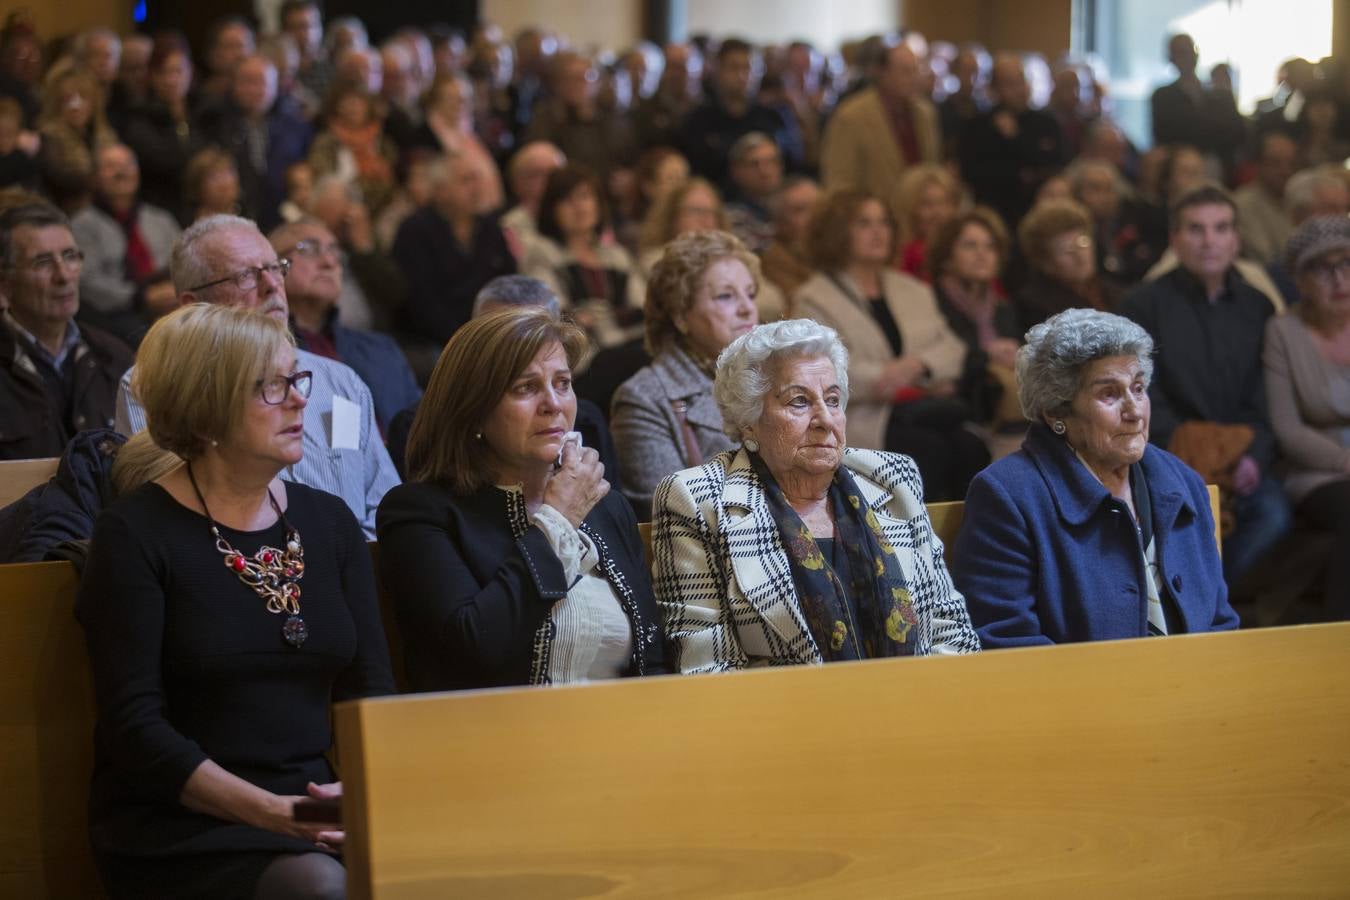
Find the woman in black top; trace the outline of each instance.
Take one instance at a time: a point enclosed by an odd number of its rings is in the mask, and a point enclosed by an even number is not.
[[[377,513],[382,581],[395,599],[406,644],[407,680],[414,690],[441,690],[529,684],[554,684],[667,672],[665,646],[634,514],[626,500],[610,490],[596,451],[571,440],[577,401],[571,387],[571,367],[586,345],[582,331],[541,309],[513,307],[476,318],[455,333],[442,353],[415,418],[407,445],[408,482],[388,492]]]
[[[188,93],[192,80],[192,64],[187,46],[182,40],[166,36],[157,40],[149,62],[150,95],[129,113],[122,129],[122,139],[136,154],[142,173],[141,196],[145,201],[172,212],[185,225],[190,224],[194,210],[188,209],[183,199],[185,175],[189,159],[205,145],[202,136],[193,128],[188,108]]]
[[[342,790],[326,757],[333,744],[328,711],[334,701],[394,692],[369,556],[360,528],[342,501],[328,494],[277,478],[283,468],[298,462],[310,372],[297,372],[295,351],[283,322],[244,310],[193,304],[161,320],[149,331],[138,356],[133,385],[147,412],[152,439],[187,463],[119,500],[98,519],[78,606],[89,648],[97,697],[96,763],[90,803],[91,838],[105,887],[113,898],[342,897],[346,875],[336,853],[344,834],[332,826],[298,823],[292,814],[298,799],[336,799]]]

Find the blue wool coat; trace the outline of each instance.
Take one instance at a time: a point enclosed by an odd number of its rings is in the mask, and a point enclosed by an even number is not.
[[[1147,588],[1135,529],[1128,511],[1079,461],[1066,443],[1041,424],[1033,425],[1021,449],[987,468],[975,478],[967,495],[962,528],[953,548],[952,577],[967,604],[984,649],[1138,637],[1147,635]],[[1163,593],[1172,633],[1226,630],[1238,627],[1238,618],[1228,601],[1206,488],[1198,476],[1175,457],[1149,443],[1141,463],[1147,483]]]

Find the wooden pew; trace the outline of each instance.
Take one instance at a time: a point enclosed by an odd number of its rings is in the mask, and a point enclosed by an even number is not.
[[[1005,651],[968,657],[892,660],[542,689],[512,689],[369,700],[337,706],[336,723],[344,772],[349,898],[707,897],[1056,896],[1344,896],[1350,877],[1350,623],[1293,628]]]
[[[87,807],[93,756],[94,701],[83,633],[73,614],[78,575],[68,561],[0,566],[0,746],[0,788],[5,796],[0,824],[0,898],[90,898],[102,896],[87,833]]]
[[[34,487],[45,482],[55,474],[60,458],[41,458],[22,460],[0,460],[0,508],[8,505],[21,497]]]
[[[83,635],[73,613],[78,577],[71,563],[0,565],[0,782],[7,794],[4,822],[0,827],[0,897],[56,897],[89,898],[101,896],[88,842],[86,805],[92,768],[93,696]],[[397,682],[403,687],[402,637],[397,628],[391,598],[381,590],[381,608]],[[959,527],[961,504],[930,504],[935,530],[949,545]],[[643,537],[649,548],[650,525],[642,525]],[[378,554],[377,544],[370,543],[371,553]]]

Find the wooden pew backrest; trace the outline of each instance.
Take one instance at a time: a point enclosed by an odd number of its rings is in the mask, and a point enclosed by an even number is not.
[[[379,699],[338,705],[336,719],[343,774],[349,898],[391,900],[434,897],[628,896],[833,898],[859,896],[1341,896],[1350,882],[1350,653],[1350,623],[1003,651],[966,657],[890,660],[548,688],[497,690]]]
[[[5,797],[0,825],[0,898],[87,898],[101,896],[87,831],[87,807],[93,760],[94,701],[83,633],[74,615],[74,597],[79,583],[74,566],[67,562],[0,565],[0,721],[0,781]]]
[[[0,508],[8,505],[21,497],[34,487],[45,482],[55,474],[60,458],[42,458],[22,460],[0,460]]]

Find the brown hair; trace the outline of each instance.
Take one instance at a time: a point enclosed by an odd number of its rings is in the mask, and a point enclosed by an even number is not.
[[[597,241],[608,226],[609,219],[605,193],[599,178],[584,167],[570,164],[554,170],[550,173],[545,190],[541,198],[537,219],[538,233],[563,245],[567,241],[556,218],[557,207],[569,198],[573,192],[584,186],[589,187],[595,196],[598,213],[593,237]]]
[[[898,240],[903,245],[914,238],[913,217],[920,195],[931,185],[937,185],[950,194],[954,210],[962,206],[963,192],[961,184],[946,167],[936,164],[923,164],[906,168],[895,191],[896,211],[898,218]]]
[[[648,250],[661,247],[679,235],[673,234],[680,209],[689,193],[696,189],[703,188],[711,192],[716,202],[716,225],[719,230],[726,230],[728,225],[720,193],[712,183],[700,176],[692,176],[679,186],[669,192],[652,206],[642,223],[639,241],[640,250]]]
[[[81,135],[82,140],[91,136],[93,149],[117,141],[117,136],[109,126],[106,118],[103,91],[92,75],[83,69],[73,68],[63,71],[55,67],[48,74],[43,89],[43,103],[37,119],[39,127],[60,123],[62,116],[62,87],[72,83],[91,107],[91,116],[87,128],[89,135]]]
[[[1086,208],[1074,201],[1060,200],[1045,202],[1037,205],[1023,218],[1018,228],[1018,240],[1022,251],[1032,266],[1044,271],[1050,269],[1050,245],[1056,238],[1069,232],[1092,233],[1092,219]]]
[[[894,255],[896,224],[892,210],[882,199],[870,192],[857,189],[843,189],[830,192],[820,199],[808,225],[805,244],[808,258],[818,270],[829,272],[842,270],[848,264],[851,254],[851,223],[866,202],[873,201],[880,205],[892,229],[892,246],[888,253],[888,258]]]
[[[407,469],[412,479],[443,484],[459,494],[467,494],[493,482],[492,460],[478,434],[512,384],[544,347],[559,342],[565,351],[569,365],[575,367],[587,347],[587,340],[580,328],[537,307],[508,307],[471,320],[455,332],[441,353],[411,427],[406,448]]]
[[[207,178],[217,170],[228,167],[237,173],[237,167],[232,155],[218,146],[210,145],[195,153],[188,161],[183,174],[183,197],[194,214],[201,201],[202,187]]]
[[[1233,213],[1234,225],[1238,224],[1238,210],[1231,194],[1217,183],[1211,182],[1205,182],[1187,191],[1169,205],[1169,231],[1174,232],[1179,230],[1181,222],[1181,215],[1185,210],[1201,206],[1218,205],[1226,205]]]
[[[645,307],[645,348],[654,357],[681,337],[674,321],[676,316],[688,312],[694,303],[704,274],[711,265],[724,259],[737,259],[746,266],[758,290],[762,283],[759,259],[737,238],[724,230],[684,234],[670,242],[654,266],[648,280]]]
[[[930,277],[935,278],[941,276],[954,251],[955,245],[960,235],[968,225],[975,224],[984,228],[992,237],[999,260],[1000,269],[1008,259],[1010,242],[1007,230],[1000,216],[987,206],[976,206],[965,212],[959,213],[938,231],[928,249],[926,264]]]

